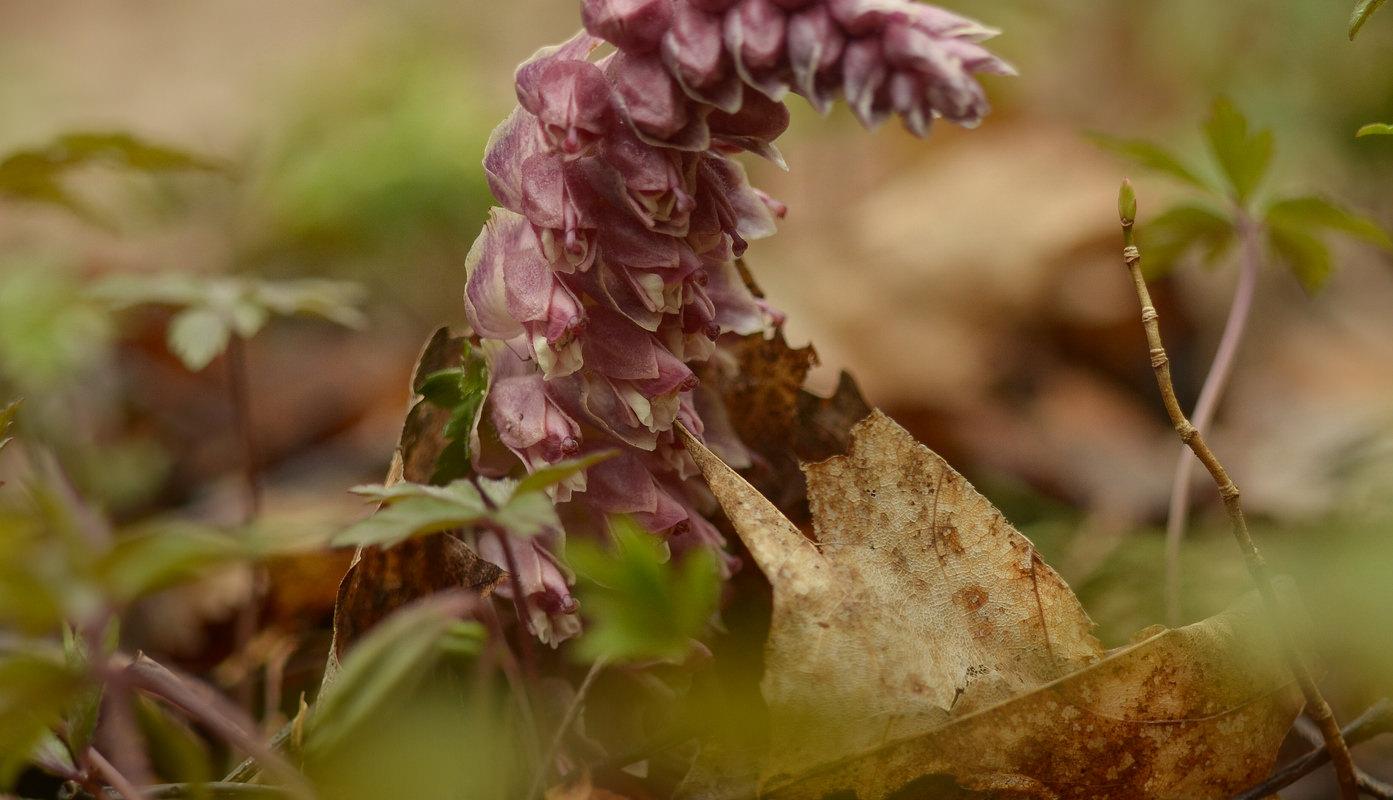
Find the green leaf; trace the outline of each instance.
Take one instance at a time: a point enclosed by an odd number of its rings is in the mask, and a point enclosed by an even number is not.
[[[594,453],[575,459],[565,460],[537,469],[519,481],[513,492],[514,497],[532,492],[539,492],[561,482],[582,471],[596,464],[618,455],[617,451],[607,450]]]
[[[101,301],[118,310],[145,304],[156,304],[184,307],[207,302],[209,295],[207,280],[187,273],[162,273],[114,275],[99,280],[87,290],[87,294],[94,299]]]
[[[1198,248],[1207,263],[1212,263],[1222,256],[1234,239],[1233,223],[1228,217],[1203,204],[1183,204],[1171,208],[1139,228],[1138,235],[1145,269],[1149,277],[1157,277],[1172,269],[1186,254]]]
[[[1321,229],[1343,233],[1387,249],[1393,249],[1393,242],[1382,228],[1370,218],[1357,214],[1330,201],[1316,196],[1305,196],[1285,199],[1274,203],[1268,207],[1266,217],[1268,224],[1297,229],[1303,228],[1313,233]]]
[[[402,500],[414,498],[429,498],[460,505],[470,510],[480,510],[484,508],[484,503],[475,485],[469,479],[461,479],[444,486],[427,485],[408,482],[401,482],[388,486],[372,484],[353,487],[350,491],[355,494],[389,504]]]
[[[168,781],[189,784],[187,792],[182,795],[196,799],[211,797],[205,784],[214,779],[213,763],[207,744],[183,721],[172,716],[159,705],[145,697],[136,697],[134,705],[138,725],[144,738],[151,763],[159,775]]]
[[[171,321],[167,336],[169,348],[190,371],[200,371],[225,350],[232,334],[227,321],[218,313],[208,308],[196,307],[181,312]]]
[[[1278,220],[1269,222],[1267,228],[1269,244],[1277,258],[1286,263],[1306,291],[1313,295],[1321,289],[1333,270],[1333,263],[1328,249],[1319,237],[1311,234],[1305,225],[1292,226]]]
[[[22,403],[22,399],[17,399],[0,409],[0,451],[14,438],[6,435],[13,425],[18,413],[20,407]]]
[[[124,604],[151,593],[194,579],[213,567],[222,565],[247,556],[246,550],[236,538],[200,525],[184,522],[170,522],[147,527],[143,531],[118,537],[113,546],[97,563],[97,577],[113,599]]]
[[[1393,135],[1393,124],[1383,123],[1372,123],[1362,126],[1356,133],[1356,137],[1361,137],[1377,135]]]
[[[628,518],[611,517],[614,548],[607,550],[589,542],[577,541],[568,548],[567,559],[582,579],[579,589],[582,603],[591,624],[577,646],[584,657],[624,660],[681,660],[689,652],[692,640],[701,635],[715,609],[719,591],[719,576],[715,556],[707,549],[695,549],[684,554],[680,561],[669,560],[664,543]]]
[[[1274,152],[1274,140],[1271,131],[1266,130],[1250,133],[1248,120],[1227,98],[1219,98],[1214,104],[1209,118],[1204,125],[1204,130],[1212,152],[1227,179],[1235,199],[1241,204],[1246,203],[1268,172]]]
[[[366,319],[359,307],[366,299],[365,289],[360,285],[352,282],[310,279],[286,281],[257,281],[250,285],[251,293],[261,305],[275,313],[284,316],[316,317],[347,327],[357,329],[365,325]]]
[[[40,147],[13,152],[0,161],[0,195],[31,202],[45,203],[60,206],[91,222],[105,224],[101,217],[65,188],[62,181],[73,169],[94,164],[104,164],[135,172],[158,173],[177,171],[209,171],[226,173],[230,171],[226,163],[185,151],[144,141],[128,133],[116,132],[81,132],[63,135]]]
[[[412,497],[395,502],[333,537],[332,542],[335,546],[364,546],[369,545],[390,546],[411,538],[458,528],[476,523],[488,515],[481,502],[477,507],[467,507],[456,501],[427,497]]]
[[[479,479],[493,506],[492,510],[469,479],[460,479],[444,487],[404,482],[388,486],[371,485],[354,487],[354,493],[382,502],[385,506],[375,514],[335,536],[334,545],[391,545],[410,538],[490,521],[517,536],[530,536],[561,527],[551,500],[542,490],[546,484],[537,484],[524,491],[518,490],[519,482],[508,480]],[[562,471],[572,475],[579,467],[567,465]]]
[[[10,787],[35,747],[44,739],[45,734],[61,722],[63,713],[72,702],[78,699],[85,685],[82,676],[70,669],[63,661],[61,655],[32,652],[12,652],[0,657],[0,790]]]
[[[1384,0],[1359,0],[1351,15],[1349,23],[1349,37],[1352,42],[1373,13],[1383,4]]]
[[[322,758],[356,736],[383,711],[402,701],[436,663],[447,647],[458,649],[461,631],[456,618],[462,607],[460,594],[434,597],[394,613],[377,625],[349,651],[333,681],[326,686],[314,706],[305,732],[305,751],[313,757]]]
[[[1133,162],[1145,169],[1165,175],[1200,189],[1212,192],[1213,188],[1195,171],[1184,163],[1180,158],[1161,146],[1146,140],[1122,138],[1099,133],[1090,133],[1086,135],[1098,146]]]
[[[431,481],[438,484],[447,483],[472,473],[471,443],[477,427],[480,412],[489,389],[490,373],[486,360],[465,342],[460,357],[461,366],[447,368],[430,373],[420,380],[417,390],[429,404],[449,411],[450,415],[442,431],[447,443],[438,456]]]

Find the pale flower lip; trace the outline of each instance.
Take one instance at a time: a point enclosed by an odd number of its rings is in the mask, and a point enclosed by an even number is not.
[[[580,13],[586,29],[559,45],[539,49],[514,74],[519,106],[494,130],[483,160],[485,175],[498,203],[466,260],[465,310],[476,334],[496,342],[487,412],[498,436],[529,472],[578,454],[614,448],[619,454],[560,484],[551,496],[588,530],[603,531],[608,514],[625,513],[680,552],[696,546],[717,550],[727,574],[736,567],[718,530],[701,514],[716,507],[673,429],[677,421],[736,466],[753,463],[715,392],[700,385],[698,364],[719,355],[727,337],[768,334],[784,317],[751,291],[735,262],[754,241],[774,234],[788,207],[753,186],[736,154],[747,151],[785,167],[775,141],[789,125],[788,92],[800,94],[822,113],[840,96],[867,128],[897,115],[913,133],[923,136],[938,117],[970,127],[989,111],[976,75],[1014,72],[980,44],[996,32],[962,16],[911,0],[583,0]],[[529,629],[552,645],[580,631],[568,575],[556,557],[565,531],[527,542],[510,540]],[[479,553],[506,569],[503,547],[485,535]],[[591,60],[605,42],[614,52]]]

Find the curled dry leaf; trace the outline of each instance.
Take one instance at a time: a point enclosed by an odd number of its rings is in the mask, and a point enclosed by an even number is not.
[[[1227,796],[1265,775],[1302,701],[1285,674],[1256,611],[1245,608],[1191,627],[1162,633],[1108,657],[1090,633],[1093,625],[1068,586],[991,504],[951,467],[878,410],[854,428],[849,453],[805,466],[817,542],[812,542],[746,482],[688,435],[684,441],[775,593],[762,688],[771,718],[770,744],[761,775],[761,796],[788,798],[927,796],[954,786],[1006,796],[1054,798],[1202,798]]]
[[[819,362],[813,347],[791,348],[781,330],[768,338],[761,334],[747,336],[727,348],[739,367],[731,375],[709,374],[702,379],[720,395],[734,429],[754,457],[745,477],[795,523],[805,523],[808,517],[806,483],[798,460],[819,460],[846,450],[851,427],[871,412],[852,376],[843,371],[832,396],[824,398],[802,388],[810,370]]]
[[[408,540],[390,548],[360,547],[340,584],[334,614],[334,636],[327,678],[354,639],[399,607],[439,591],[462,588],[485,598],[506,578],[504,572],[478,556],[468,545],[449,533]],[[438,459],[446,444],[443,430],[450,414],[417,397],[408,413],[398,448],[385,483],[390,486],[404,480],[428,484]],[[460,364],[465,339],[442,327],[435,332],[422,350],[411,385],[416,389],[425,375]]]

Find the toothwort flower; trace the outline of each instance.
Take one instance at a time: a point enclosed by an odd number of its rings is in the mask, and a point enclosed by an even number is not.
[[[1011,68],[979,44],[996,32],[956,14],[911,0],[581,0],[585,29],[563,44],[538,50],[514,75],[519,105],[493,133],[483,162],[498,203],[469,255],[466,306],[473,329],[490,345],[492,376],[487,413],[500,439],[530,471],[578,454],[612,448],[621,452],[552,490],[567,519],[625,513],[677,549],[724,546],[720,533],[702,514],[715,507],[673,429],[679,422],[737,468],[751,463],[717,396],[701,386],[693,365],[714,357],[724,337],[769,332],[783,317],[752,294],[735,263],[753,240],[770,236],[787,207],[751,185],[735,154],[748,151],[784,166],[774,141],[789,124],[785,94],[798,93],[824,114],[839,95],[868,128],[896,114],[912,133],[925,135],[935,117],[974,126],[989,109],[977,73],[1011,74]],[[521,592],[532,632],[553,645],[578,630],[569,577],[554,553],[564,532],[507,544],[522,574],[508,591]],[[508,557],[496,537],[483,537],[480,555],[506,568]],[[604,41],[615,49],[598,61],[591,58]]]

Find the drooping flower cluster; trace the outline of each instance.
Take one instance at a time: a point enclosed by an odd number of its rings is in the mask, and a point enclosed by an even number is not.
[[[750,456],[727,423],[720,399],[701,386],[692,365],[712,359],[723,336],[766,332],[780,320],[748,287],[735,263],[752,240],[771,235],[785,207],[751,185],[734,154],[745,150],[783,164],[773,142],[789,124],[783,97],[793,90],[824,112],[839,94],[867,127],[897,113],[912,132],[923,135],[935,117],[974,125],[988,109],[976,73],[1010,73],[1009,67],[978,44],[994,32],[947,11],[908,0],[582,0],[583,31],[562,45],[542,49],[516,71],[517,109],[493,132],[483,165],[499,203],[469,254],[466,306],[477,335],[502,344],[491,348],[493,379],[487,411],[502,440],[530,470],[587,452],[617,447],[621,454],[558,486],[555,499],[602,515],[626,513],[677,548],[722,545],[720,534],[701,512],[711,502],[673,431],[677,420],[736,467],[750,464]],[[510,542],[534,632],[553,644],[578,630],[566,574],[541,540]],[[592,54],[606,41],[615,51],[592,62]],[[483,555],[503,564],[501,546]]]

